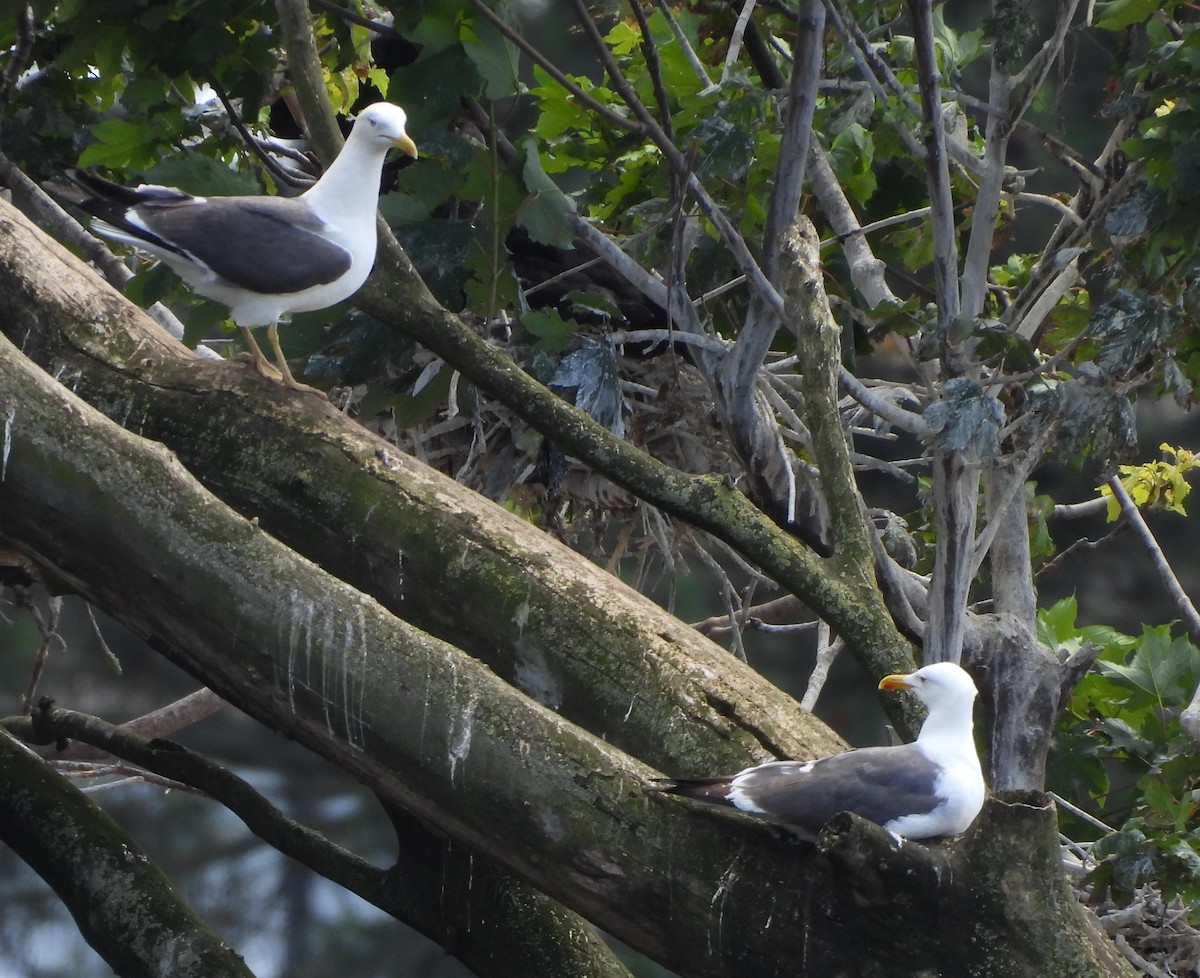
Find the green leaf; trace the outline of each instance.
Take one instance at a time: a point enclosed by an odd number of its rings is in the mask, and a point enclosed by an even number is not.
[[[877,187],[877,182],[873,166],[875,155],[874,141],[871,131],[856,123],[847,126],[834,137],[830,149],[830,163],[842,187],[851,198],[861,204],[867,203],[874,194]]]
[[[1171,637],[1169,625],[1145,628],[1136,652],[1127,663],[1100,660],[1098,667],[1102,674],[1119,679],[1141,691],[1159,708],[1183,707],[1189,700],[1197,678],[1200,674],[1200,652],[1184,637]]]
[[[1076,627],[1076,619],[1078,612],[1078,603],[1076,597],[1072,595],[1061,599],[1048,608],[1038,609],[1036,626],[1037,639],[1044,648],[1055,651],[1061,648],[1068,648],[1073,651],[1082,645],[1083,640]]]
[[[564,319],[555,309],[536,309],[526,312],[521,318],[521,325],[530,333],[539,339],[534,349],[545,352],[556,352],[567,349],[580,325],[572,319]]]
[[[1096,4],[1097,15],[1092,22],[1094,26],[1104,30],[1119,31],[1136,24],[1144,22],[1163,6],[1159,0],[1112,0],[1112,2]]]
[[[488,99],[497,100],[519,94],[523,89],[519,77],[519,58],[515,46],[503,36],[495,26],[482,18],[476,18],[469,27],[464,26],[461,41],[463,49],[485,82],[485,95]]]
[[[92,133],[96,140],[79,155],[78,164],[83,167],[100,166],[115,170],[133,169],[140,170],[147,168],[157,160],[159,155],[157,151],[162,139],[155,125],[148,121],[132,121],[116,118],[109,118],[91,127]]]
[[[731,183],[738,183],[744,180],[754,157],[755,141],[753,132],[716,115],[704,119],[689,135],[697,149],[698,158],[695,168],[695,175],[706,183],[715,179]]]
[[[262,194],[262,188],[251,171],[236,170],[225,162],[197,151],[190,151],[183,154],[164,158],[156,162],[142,174],[147,182],[179,187],[189,193],[200,196],[243,195]]]
[[[422,278],[440,302],[452,309],[463,308],[463,296],[467,283],[466,257],[475,233],[470,221],[446,221],[422,222],[402,225],[396,229],[397,235],[407,254],[411,256]]]
[[[522,171],[522,177],[529,195],[522,204],[516,216],[516,223],[525,228],[536,242],[560,248],[570,248],[572,241],[572,234],[567,219],[576,213],[575,202],[560,190],[545,172],[539,160],[536,141],[529,139],[524,143],[525,159]]]

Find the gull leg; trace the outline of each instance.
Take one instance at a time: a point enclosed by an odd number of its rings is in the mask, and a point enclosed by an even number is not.
[[[274,366],[268,361],[255,339],[249,327],[239,326],[239,330],[247,347],[256,370],[263,376],[278,380],[281,376]]]
[[[319,389],[296,381],[291,373],[279,343],[276,323],[272,323],[267,330],[267,338],[275,356],[277,368],[282,376],[284,385],[295,390],[316,394],[322,398],[326,398],[326,394]]]

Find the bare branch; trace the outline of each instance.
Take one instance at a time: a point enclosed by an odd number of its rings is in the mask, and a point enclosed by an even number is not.
[[[829,626],[820,620],[817,624],[817,657],[803,696],[800,702],[800,708],[808,712],[815,710],[818,699],[827,679],[830,667],[844,647],[840,639],[831,639]]]
[[[116,729],[134,736],[148,739],[168,737],[215,714],[225,704],[218,695],[206,688],[201,688],[173,702],[125,723]],[[106,757],[109,753],[78,743],[53,752],[53,759],[75,761],[98,760]]]
[[[1078,519],[1098,515],[1106,510],[1108,501],[1102,496],[1097,496],[1096,498],[1073,504],[1056,504],[1050,514],[1055,519]]]
[[[954,361],[950,339],[951,326],[960,315],[960,301],[958,281],[958,252],[944,127],[942,123],[940,79],[933,37],[932,0],[908,0],[912,18],[924,130],[925,162],[931,202],[931,226],[934,249],[934,275],[938,304],[938,329],[943,338],[944,357],[943,370],[953,375],[961,369]]]
[[[0,729],[0,839],[50,884],[71,912],[84,937],[117,973],[130,978],[196,978],[207,975],[254,978],[240,957],[201,920],[139,846],[106,813],[17,742],[8,732]]]
[[[839,382],[841,390],[864,408],[899,429],[927,440],[933,436],[933,430],[921,415],[904,409],[894,402],[874,392],[844,367],[839,371]]]
[[[830,165],[826,153],[817,141],[811,141],[809,171],[812,190],[833,230],[842,244],[852,281],[866,301],[868,308],[873,308],[885,302],[898,303],[898,299],[888,285],[884,274],[886,267],[882,260],[876,258],[865,238],[866,230],[860,223]]]
[[[679,24],[669,3],[665,0],[653,0],[667,22],[689,65],[705,88],[711,86],[712,82],[704,66],[693,49],[689,40]]]
[[[483,0],[470,0],[472,7],[506,39],[528,56],[532,62],[541,68],[557,83],[570,93],[580,104],[610,124],[626,131],[643,134],[642,126],[595,99],[557,67],[555,63],[526,40],[522,34],[515,30],[502,18],[490,9]]]

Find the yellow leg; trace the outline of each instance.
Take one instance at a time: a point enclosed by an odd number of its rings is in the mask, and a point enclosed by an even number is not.
[[[277,325],[273,323],[267,328],[267,338],[275,356],[278,369],[282,376],[284,385],[295,390],[316,394],[323,398],[327,397],[324,392],[314,387],[297,382],[291,372],[279,343]]]
[[[279,343],[276,323],[268,327],[267,338],[275,357],[277,366],[272,364],[266,357],[257,343],[248,327],[239,327],[253,362],[255,369],[263,376],[276,380],[281,380],[284,386],[299,391],[316,394],[322,398],[327,397],[323,391],[296,381],[291,373]]]
[[[249,327],[239,327],[240,332],[251,356],[255,368],[261,375],[278,380],[282,375],[270,363],[262,352]]]

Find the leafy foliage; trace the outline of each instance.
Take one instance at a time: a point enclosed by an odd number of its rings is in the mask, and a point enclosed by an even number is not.
[[[1099,862],[1090,879],[1100,888],[1127,899],[1138,885],[1150,879],[1191,901],[1200,898],[1200,766],[1192,740],[1180,728],[1179,715],[1200,682],[1200,652],[1187,638],[1174,634],[1171,626],[1144,627],[1140,636],[1125,635],[1105,627],[1077,627],[1075,599],[1065,599],[1039,614],[1039,640],[1049,648],[1073,651],[1086,641],[1102,648],[1096,669],[1078,685],[1058,729],[1052,766],[1052,786],[1084,808],[1096,806],[1100,818],[1120,828],[1097,839],[1091,853]]]
[[[1119,467],[1119,477],[1122,485],[1138,508],[1160,508],[1186,516],[1183,504],[1191,489],[1184,476],[1200,464],[1193,452],[1164,443],[1159,449],[1171,459],[1153,461],[1140,465],[1123,465]],[[1108,500],[1107,517],[1111,523],[1120,516],[1120,506],[1109,485],[1103,485],[1099,491]]]

